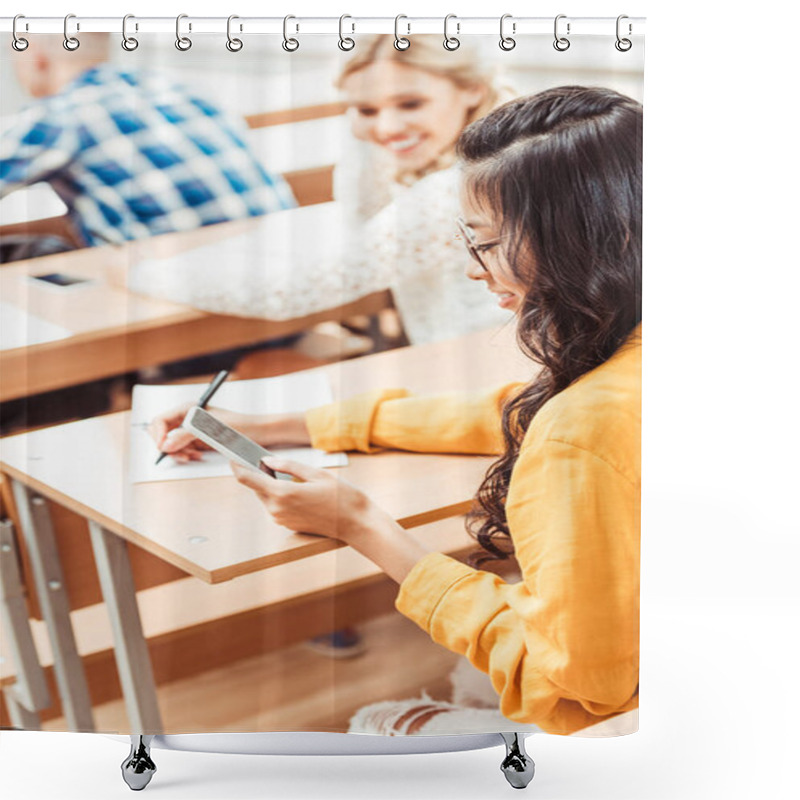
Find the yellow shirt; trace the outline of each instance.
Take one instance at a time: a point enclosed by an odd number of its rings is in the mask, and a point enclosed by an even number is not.
[[[615,355],[546,403],[526,431],[509,486],[505,510],[523,580],[513,585],[488,572],[476,570],[441,553],[431,553],[418,561],[401,585],[395,606],[441,645],[463,656],[489,675],[500,700],[500,712],[513,721],[535,724],[551,733],[569,734],[638,706],[640,502],[641,325]],[[412,398],[404,389],[375,392],[306,412],[313,446],[328,450],[385,447],[423,452],[498,453],[502,450],[500,419],[502,405],[522,384],[513,384],[491,391]]]

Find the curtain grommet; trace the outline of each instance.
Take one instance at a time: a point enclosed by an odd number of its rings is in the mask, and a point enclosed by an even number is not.
[[[355,42],[353,38],[344,36],[343,28],[344,20],[347,19],[352,19],[351,15],[345,14],[339,18],[339,35],[338,46],[341,51],[348,52],[355,48]],[[355,32],[355,24],[351,22],[351,34]]]
[[[512,18],[512,14],[503,14],[500,20],[500,36],[499,47],[504,51],[508,52],[512,50],[516,47],[516,40],[510,36],[505,36],[505,21]],[[515,24],[512,20],[512,33],[516,32]]]
[[[282,46],[285,52],[294,52],[299,48],[300,44],[297,38],[291,37],[288,36],[288,28],[289,20],[293,20],[297,18],[291,14],[284,17],[283,26],[283,37]],[[299,30],[299,25],[295,27]]]
[[[401,19],[407,19],[407,15],[398,15],[395,17],[394,32],[394,46],[396,50],[401,52],[409,49],[411,45],[411,41],[408,38],[399,36],[399,23]],[[408,31],[410,34],[410,27],[407,22]]]
[[[239,19],[238,15],[230,15],[228,18],[226,32],[227,36],[226,47],[229,52],[239,52],[243,47],[243,41],[237,37],[233,37],[231,33],[231,24],[234,19]]]
[[[615,48],[620,52],[628,52],[632,47],[632,41],[628,38],[621,37],[620,33],[621,23],[622,19],[629,19],[628,15],[621,15],[617,17],[616,24],[616,35]],[[630,36],[632,32],[632,26],[630,22],[628,24],[628,36]]]
[[[457,50],[460,46],[460,40],[455,36],[449,36],[448,26],[450,19],[458,19],[455,14],[447,14],[444,20],[444,33],[443,48],[451,52]],[[460,33],[460,24],[457,20],[456,25],[456,34]]]
[[[68,24],[70,19],[76,19],[76,14],[67,14],[64,19],[64,36],[63,45],[64,49],[72,53],[80,47],[80,42],[78,38],[74,36],[70,36],[68,30]],[[79,26],[76,25],[76,30],[79,30]]]
[[[570,32],[570,23],[567,21],[566,28],[566,35],[563,36],[559,35],[559,20],[568,18],[563,14],[558,14],[554,20],[554,37],[553,48],[559,52],[566,52],[570,47],[571,43],[567,36]]]
[[[17,28],[18,20],[25,19],[25,15],[19,14],[14,16],[12,24],[12,48],[18,52],[24,52],[29,47],[29,42],[26,38],[18,36]]]
[[[128,35],[127,28],[128,20],[136,18],[131,14],[127,14],[123,16],[122,27],[122,37],[121,46],[126,52],[131,52],[137,49],[139,45],[138,39]],[[138,31],[138,23],[134,28]]]
[[[179,14],[176,19],[176,35],[175,48],[182,52],[188,51],[192,46],[192,41],[189,37],[181,35],[180,27],[180,23],[182,19],[188,18],[188,14]],[[191,23],[188,28],[191,32]]]

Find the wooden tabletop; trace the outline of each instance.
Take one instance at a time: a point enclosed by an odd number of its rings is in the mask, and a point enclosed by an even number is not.
[[[308,329],[318,322],[358,314],[370,314],[390,304],[389,292],[379,292],[343,306],[300,318],[279,321],[210,314],[186,306],[136,295],[125,290],[122,277],[128,265],[142,258],[164,258],[239,234],[258,224],[256,219],[209,226],[196,230],[159,236],[120,246],[93,247],[5,265],[0,268],[0,300],[70,331],[69,337],[30,346],[0,350],[0,401],[71,386],[148,366],[273,339]],[[31,281],[29,276],[55,272],[86,278],[93,282],[63,289]]]
[[[0,469],[46,495],[210,584],[339,547],[339,542],[321,537],[293,533],[273,523],[254,493],[240,485],[231,477],[134,484],[127,482],[129,413],[124,411],[3,439]],[[535,367],[518,352],[511,326],[499,331],[482,332],[451,341],[394,350],[322,368],[331,381],[335,397],[344,398],[377,387],[405,387],[421,394],[493,386],[513,380],[529,380]],[[336,470],[341,477],[362,489],[407,528],[465,512],[491,459],[483,456],[429,455],[386,451],[375,455],[350,454],[350,465]]]

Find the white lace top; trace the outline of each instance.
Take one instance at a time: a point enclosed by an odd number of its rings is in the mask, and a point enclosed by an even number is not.
[[[464,276],[468,257],[462,243],[454,240],[454,220],[458,212],[458,176],[456,166],[434,172],[406,187],[388,178],[374,161],[359,160],[358,176],[337,168],[335,190],[338,201],[268,214],[248,233],[165,260],[147,260],[131,266],[127,280],[130,290],[219,313],[279,320],[299,317],[349,302],[373,292],[390,288],[410,342],[417,344],[449,338],[509,321],[511,313],[500,308],[485,286]]]

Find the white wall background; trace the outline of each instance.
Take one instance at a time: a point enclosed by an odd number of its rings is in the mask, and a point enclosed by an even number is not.
[[[225,34],[195,34],[191,50],[179,53],[173,45],[174,33],[138,34],[139,46],[134,52],[124,52],[114,39],[111,51],[111,62],[121,66],[156,69],[189,86],[199,87],[216,102],[242,114],[246,114],[334,100],[338,97],[332,83],[339,66],[351,58],[336,47],[336,36],[300,36],[302,46],[290,57],[281,50],[279,35],[242,35],[246,46],[234,56],[225,51]],[[532,91],[548,86],[578,82],[601,82],[640,98],[641,48],[625,54],[608,47],[608,39],[600,36],[582,37],[580,45],[558,54],[551,45],[552,37],[543,35],[519,37],[514,51],[504,52],[497,47],[498,36],[479,37],[479,44],[484,60],[502,69],[521,90]],[[7,61],[0,77],[0,116],[10,115],[28,101],[15,78],[11,63],[17,57],[11,49],[3,49],[0,58]],[[209,5],[208,15],[222,16],[226,12]],[[256,13],[277,15],[279,10],[261,10]],[[153,15],[166,16],[166,12],[157,9]],[[316,81],[307,80],[309,74],[315,75]],[[37,10],[38,17],[46,14]]]
[[[477,0],[390,3],[354,0],[340,7],[321,0],[298,0],[284,7],[239,0],[236,8],[195,0],[194,5],[140,0],[124,9],[96,0],[72,7],[50,0],[40,0],[30,14],[204,14],[365,14],[486,15],[503,13],[614,16],[620,13],[648,16],[646,85],[646,310],[642,602],[641,731],[635,736],[599,741],[544,737],[529,741],[538,769],[527,795],[539,799],[692,800],[796,797],[799,704],[796,688],[800,602],[796,573],[800,557],[797,493],[800,434],[797,421],[798,261],[796,238],[798,159],[794,119],[796,59],[784,36],[797,33],[800,16],[795,6],[735,8],[723,3],[639,2],[624,7],[607,2],[571,0],[569,7],[513,2],[497,9]],[[154,798],[457,798],[509,797],[512,791],[499,773],[500,750],[436,756],[293,759],[156,753],[159,772],[146,792]],[[118,770],[126,749],[114,741],[84,735],[1,732],[0,769],[5,797],[16,799],[129,797]]]

